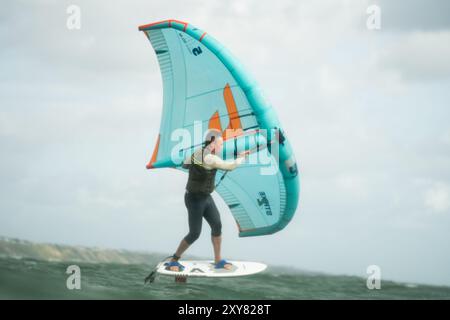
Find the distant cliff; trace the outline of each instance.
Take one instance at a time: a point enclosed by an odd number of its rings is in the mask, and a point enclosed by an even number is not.
[[[103,263],[138,264],[145,264],[160,260],[165,257],[163,255],[112,249],[96,248],[51,244],[38,243],[12,238],[0,237],[0,257],[25,258],[48,261],[67,261],[80,262]]]

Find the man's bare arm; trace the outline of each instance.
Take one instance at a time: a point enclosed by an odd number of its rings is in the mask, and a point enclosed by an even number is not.
[[[241,164],[244,159],[243,157],[239,157],[234,160],[230,160],[226,161],[217,156],[212,154],[207,154],[204,159],[207,166],[213,169],[217,169],[222,170],[229,171],[233,170]]]

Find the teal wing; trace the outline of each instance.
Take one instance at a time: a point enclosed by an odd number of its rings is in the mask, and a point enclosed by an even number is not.
[[[264,98],[256,82],[229,51],[207,33],[185,22],[174,20],[167,20],[139,27],[150,41],[155,51],[160,66],[164,90],[162,115],[158,139],[152,156],[146,168],[180,167],[181,162],[201,144],[203,139],[202,133],[211,128],[223,130],[226,141],[223,156],[236,156],[238,150],[256,149],[250,158],[262,155],[271,160],[263,164],[251,161],[228,173],[222,181],[219,173],[217,191],[227,204],[237,223],[240,236],[266,235],[280,230],[285,227],[292,218],[297,207],[299,196],[299,173],[292,149],[273,108]],[[275,129],[283,134],[283,140],[277,139],[277,154],[273,153],[273,148],[259,148],[260,140],[242,144],[241,137],[251,132]],[[177,139],[181,135],[187,135],[194,139]],[[234,130],[235,134],[228,135],[226,128]]]
[[[249,165],[245,164],[232,171],[227,173],[225,178],[221,181],[216,189],[228,206],[237,224],[240,235],[244,236],[273,233],[272,226],[277,225],[283,217],[286,207],[286,190],[283,177],[279,170],[276,174],[265,175],[261,173],[261,167],[256,165]],[[268,169],[276,169],[275,159],[273,157]],[[221,177],[217,177],[218,182]]]

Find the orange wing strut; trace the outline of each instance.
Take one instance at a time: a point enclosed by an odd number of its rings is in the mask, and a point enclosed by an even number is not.
[[[225,103],[227,110],[229,121],[227,128],[223,131],[222,135],[224,140],[238,136],[242,135],[243,131],[241,121],[239,115],[234,97],[230,86],[228,84],[224,87],[223,94]],[[217,111],[210,117],[208,129],[216,129],[222,131],[222,128],[218,111]]]
[[[208,129],[215,129],[221,131],[222,131],[222,128],[218,111],[216,111],[211,117],[209,121]]]
[[[160,141],[160,135],[159,133],[157,140],[156,146],[155,147],[150,161],[149,162],[146,166],[147,169],[152,169],[153,167],[153,163],[156,161],[158,153]]]

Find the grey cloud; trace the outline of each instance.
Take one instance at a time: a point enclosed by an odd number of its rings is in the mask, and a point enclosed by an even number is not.
[[[428,1],[420,0],[399,0],[395,1],[383,0],[372,1],[368,0],[368,4],[376,4],[380,6],[382,13],[382,28],[394,31],[406,32],[423,31],[444,31],[450,29],[450,18],[448,14],[450,10],[450,3],[445,0]]]

